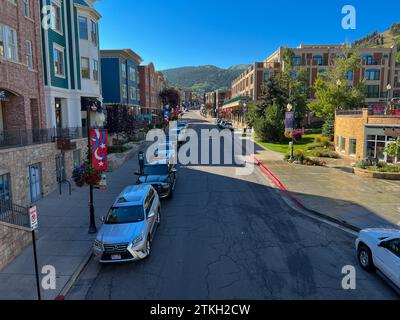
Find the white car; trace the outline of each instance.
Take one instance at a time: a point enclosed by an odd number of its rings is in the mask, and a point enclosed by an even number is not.
[[[361,231],[357,240],[356,243],[357,254],[359,262],[362,268],[369,272],[371,272],[377,269],[386,277],[390,280],[400,289],[400,230],[390,229],[367,229]]]

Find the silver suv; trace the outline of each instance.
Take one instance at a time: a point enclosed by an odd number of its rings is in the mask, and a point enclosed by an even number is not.
[[[114,263],[140,260],[149,257],[151,250],[151,243],[153,239],[161,218],[161,206],[159,198],[154,188],[150,185],[137,185],[126,187],[118,197],[106,216],[102,220],[104,223],[97,236],[94,245],[94,253],[100,263]]]

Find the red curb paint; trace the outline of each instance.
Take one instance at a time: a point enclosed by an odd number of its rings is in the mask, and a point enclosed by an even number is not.
[[[288,197],[299,206],[304,209],[306,208],[302,202],[290,193],[279,179],[263,164],[255,157],[254,158],[254,159],[257,164],[266,175],[277,185],[280,190],[284,192],[287,197]]]
[[[65,297],[63,296],[57,296],[55,299],[55,301],[64,301],[65,299]]]

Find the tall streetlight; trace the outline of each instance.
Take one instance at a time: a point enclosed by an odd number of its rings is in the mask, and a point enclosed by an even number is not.
[[[88,162],[91,166],[92,164],[92,155],[90,135],[91,135],[91,113],[92,109],[95,113],[97,110],[97,106],[91,102],[89,103],[91,104],[87,103],[87,129],[88,151]],[[90,220],[90,224],[88,233],[93,234],[97,233],[97,229],[95,221],[94,199],[94,197],[93,192],[94,188],[92,184],[90,184],[89,203]]]
[[[387,104],[386,113],[388,112],[390,104],[389,102],[390,100],[390,92],[392,89],[392,87],[390,83],[389,83],[386,88],[387,90]]]
[[[288,103],[287,108],[288,112],[292,112],[293,110],[293,129],[294,131],[296,124],[295,126],[296,121],[295,112],[295,106],[290,103]],[[294,135],[292,132],[292,139],[290,147],[291,147],[290,157],[290,161],[294,161]]]

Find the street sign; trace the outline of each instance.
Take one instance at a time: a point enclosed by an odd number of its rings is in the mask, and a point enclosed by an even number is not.
[[[31,230],[33,231],[38,229],[38,221],[37,212],[37,208],[38,207],[34,206],[29,209],[30,225]]]

